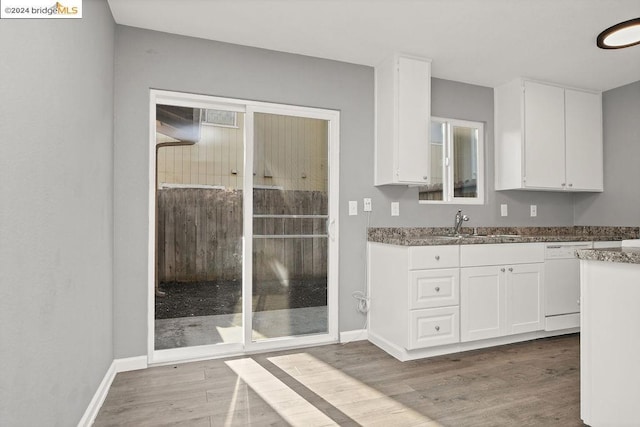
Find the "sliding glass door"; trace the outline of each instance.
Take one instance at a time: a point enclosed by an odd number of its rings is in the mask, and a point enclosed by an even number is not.
[[[151,114],[152,122],[151,162],[153,231],[151,235],[154,263],[150,278],[150,363],[211,356],[326,342],[337,341],[337,211],[338,112],[251,102],[152,90]]]

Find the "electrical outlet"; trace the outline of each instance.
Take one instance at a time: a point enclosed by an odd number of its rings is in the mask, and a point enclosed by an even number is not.
[[[391,205],[391,216],[398,216],[400,215],[399,208],[399,202],[392,202]]]
[[[506,204],[501,204],[501,216],[504,217],[508,216],[508,205]]]
[[[372,203],[371,198],[364,198],[363,206],[363,210],[364,212],[368,212],[372,211]]]
[[[536,217],[537,215],[537,205],[530,205],[530,216],[532,217]]]
[[[349,214],[350,216],[354,216],[358,214],[358,210],[357,201],[349,201]]]

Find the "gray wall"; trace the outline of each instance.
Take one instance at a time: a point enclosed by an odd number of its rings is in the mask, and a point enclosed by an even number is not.
[[[113,164],[112,156],[114,22],[105,0],[84,0],[82,20],[1,20],[0,25],[0,136],[2,151],[0,164],[0,426],[69,425],[77,424],[113,360],[112,295],[113,204],[112,191]]]
[[[395,187],[373,188],[373,131],[374,127],[373,68],[131,28],[118,25],[116,34],[115,163],[115,357],[146,355],[147,317],[148,125],[149,88],[154,88],[341,110],[340,227],[340,331],[363,328],[365,318],[356,312],[352,291],[365,290],[365,235],[368,218],[364,215],[353,217],[347,215],[348,200],[358,200],[361,211],[363,197],[372,197],[374,210],[369,218],[371,226],[449,226],[458,206],[417,205],[417,188]],[[471,217],[470,225],[573,225],[572,195],[551,193],[493,192],[493,89],[437,79],[433,79],[433,115],[486,122],[487,204],[463,208]],[[390,201],[401,202],[401,217],[390,217]],[[509,204],[510,215],[505,218],[499,216],[499,203]],[[538,204],[539,217],[532,218],[528,216],[530,203]]]
[[[640,225],[640,81],[604,92],[603,99],[604,169],[604,193],[577,195],[575,199],[575,225],[623,225],[636,226]]]

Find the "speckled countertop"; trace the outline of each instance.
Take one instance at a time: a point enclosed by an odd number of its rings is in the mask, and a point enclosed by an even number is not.
[[[573,227],[488,227],[462,228],[460,237],[450,236],[451,228],[439,227],[400,227],[368,228],[368,241],[388,244],[408,246],[455,245],[480,244],[547,242],[596,241],[613,241],[629,239],[637,239],[640,235],[640,227],[611,227],[589,226],[577,226]]]
[[[606,262],[623,263],[640,264],[640,248],[636,247],[625,247],[621,248],[610,248],[577,250],[577,257],[582,260],[604,261]]]

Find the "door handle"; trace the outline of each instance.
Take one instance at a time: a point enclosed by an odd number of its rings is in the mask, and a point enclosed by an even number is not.
[[[335,219],[332,219],[330,222],[328,218],[327,221],[327,233],[331,241],[335,241],[335,237],[334,233],[335,227]]]

